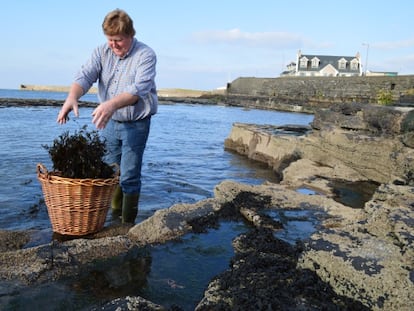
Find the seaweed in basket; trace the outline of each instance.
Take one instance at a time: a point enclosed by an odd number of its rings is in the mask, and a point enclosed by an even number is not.
[[[105,142],[99,135],[98,131],[88,131],[85,124],[80,130],[76,130],[72,135],[67,131],[62,133],[59,137],[54,140],[52,145],[42,145],[48,152],[53,164],[53,170],[63,177],[80,179],[89,178],[111,178],[114,174],[114,168],[102,160],[106,151],[106,146]]]

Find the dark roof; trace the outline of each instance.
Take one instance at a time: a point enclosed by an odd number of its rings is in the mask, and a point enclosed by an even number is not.
[[[355,70],[351,70],[350,66],[347,66],[347,69],[339,69],[338,65],[338,61],[343,58],[344,59],[348,62],[348,64],[354,59],[357,57],[353,56],[335,56],[323,55],[319,55],[301,54],[299,58],[299,63],[300,65],[300,60],[302,57],[306,57],[310,62],[315,57],[320,60],[320,64],[318,68],[313,68],[309,67],[305,70],[308,71],[319,71],[326,66],[330,64],[337,70],[340,72],[358,72],[359,70],[360,69]],[[298,69],[302,70],[300,67]]]

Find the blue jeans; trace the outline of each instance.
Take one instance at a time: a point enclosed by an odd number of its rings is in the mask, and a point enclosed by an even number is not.
[[[120,184],[121,188],[124,193],[140,193],[141,187],[141,172],[143,155],[150,129],[150,116],[149,118],[132,122],[119,122],[112,120],[108,123],[103,132],[103,136],[106,142],[107,153],[104,160],[110,164],[117,163],[120,168]]]

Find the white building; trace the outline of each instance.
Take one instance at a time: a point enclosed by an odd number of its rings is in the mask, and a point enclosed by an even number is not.
[[[300,49],[297,54],[296,63],[294,61],[287,66],[287,71],[285,71],[280,75],[285,76],[355,76],[360,76],[363,74],[360,54],[358,53],[354,56],[338,56],[302,54]]]

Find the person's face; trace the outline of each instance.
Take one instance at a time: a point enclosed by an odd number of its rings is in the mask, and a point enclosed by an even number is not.
[[[132,43],[132,36],[128,36],[119,34],[121,35],[114,35],[112,36],[106,35],[108,41],[108,45],[117,56],[122,57],[126,55],[130,48]]]

